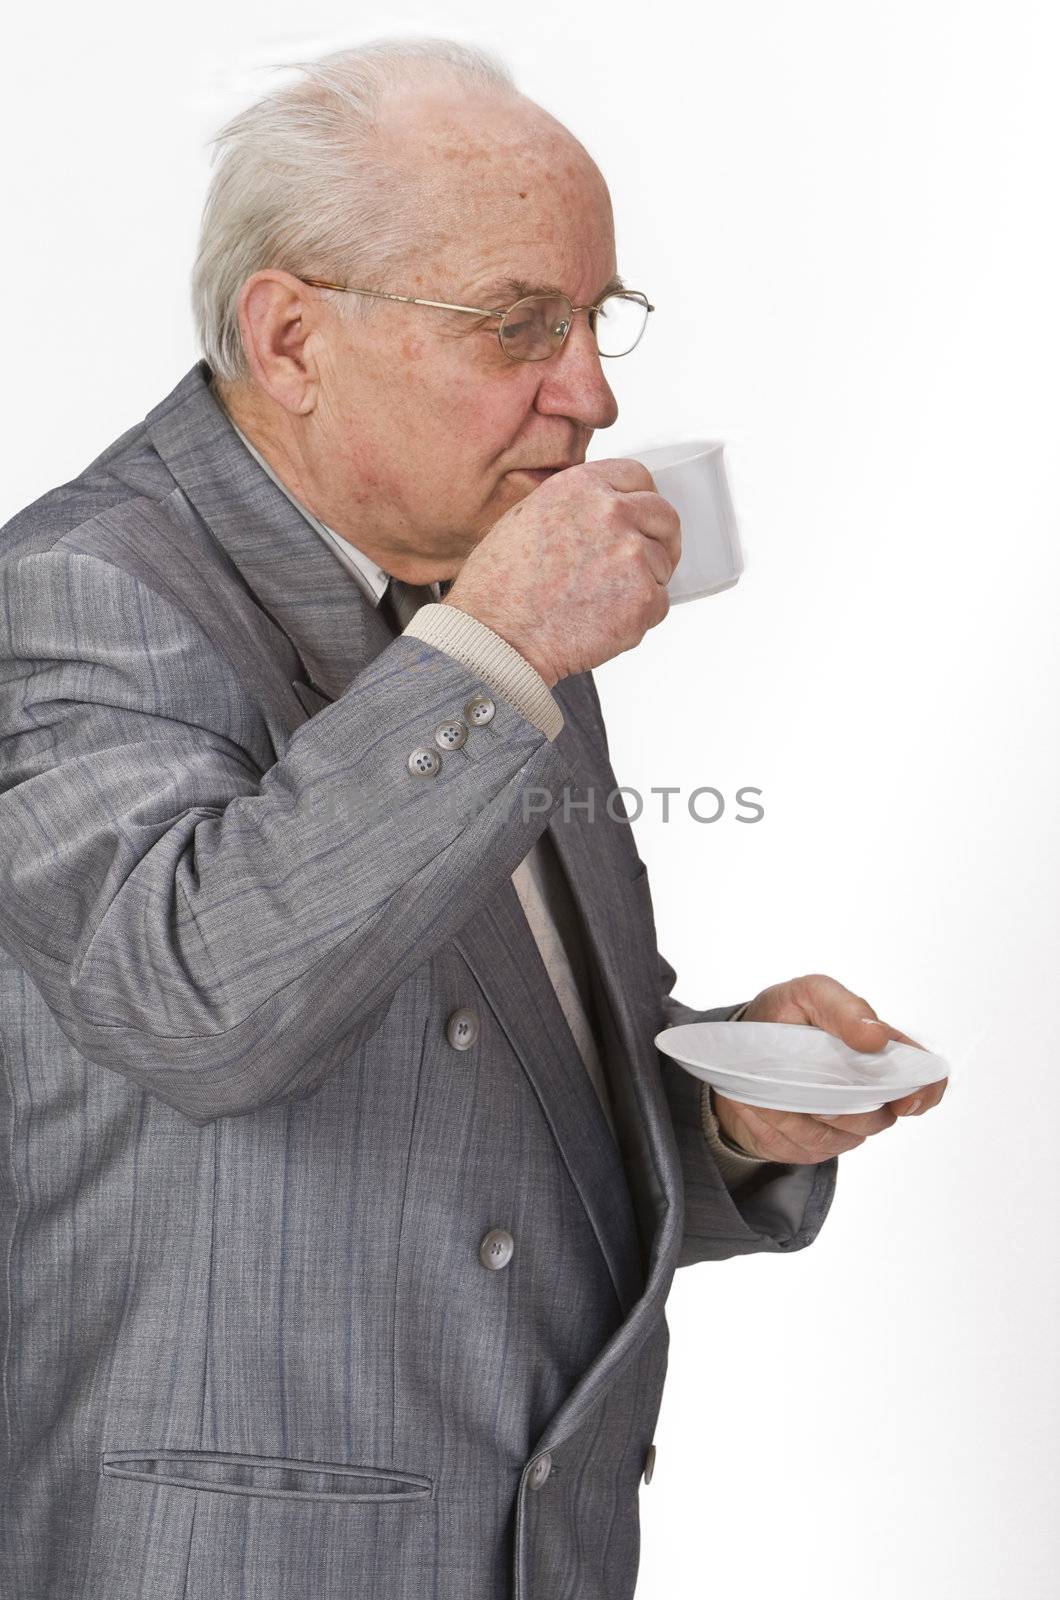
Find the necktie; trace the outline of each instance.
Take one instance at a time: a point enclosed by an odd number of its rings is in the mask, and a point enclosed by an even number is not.
[[[377,608],[388,620],[395,633],[401,633],[406,625],[423,605],[433,602],[434,598],[430,585],[410,585],[391,577]]]

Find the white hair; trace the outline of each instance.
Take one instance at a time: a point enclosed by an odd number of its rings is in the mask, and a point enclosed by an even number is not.
[[[389,168],[382,142],[376,139],[379,109],[388,93],[427,81],[446,80],[472,92],[520,95],[507,64],[482,48],[442,38],[381,38],[307,62],[291,63],[304,77],[269,93],[230,120],[213,139],[215,167],[205,202],[192,278],[192,303],[201,350],[216,377],[238,383],[249,375],[236,312],[240,290],[252,273],[271,267],[302,275],[350,280],[368,287],[425,243],[421,224],[418,232],[406,177]],[[335,294],[343,315],[367,319],[379,303],[361,295]]]

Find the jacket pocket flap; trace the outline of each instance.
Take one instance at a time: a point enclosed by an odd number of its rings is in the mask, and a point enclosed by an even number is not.
[[[381,1502],[408,1501],[432,1498],[432,1479],[400,1469],[370,1465],[330,1463],[201,1450],[145,1449],[103,1453],[100,1468],[105,1475],[208,1491],[336,1502]]]

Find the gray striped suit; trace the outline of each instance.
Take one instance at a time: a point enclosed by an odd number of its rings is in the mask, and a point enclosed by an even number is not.
[[[639,1483],[661,1398],[669,1336],[663,1308],[676,1266],[811,1244],[832,1202],[837,1165],[774,1167],[730,1195],[704,1136],[698,1084],[653,1047],[660,1026],[708,1016],[672,999],[673,970],[657,952],[648,881],[627,826],[562,803],[616,788],[591,674],[559,683],[564,729],[552,740],[504,699],[429,781],[409,773],[408,754],[485,687],[460,660],[388,626],[234,434],[197,364],[156,408],[77,477],[18,514],[0,538],[0,1420],[3,1519],[0,1593],[28,1600],[628,1600],[636,1585]],[[594,1093],[510,878],[546,826],[583,920],[617,1140]],[[478,1017],[475,1045],[455,1050],[445,1023],[461,1007]],[[493,1271],[479,1248],[494,1228],[511,1234],[511,1260]]]

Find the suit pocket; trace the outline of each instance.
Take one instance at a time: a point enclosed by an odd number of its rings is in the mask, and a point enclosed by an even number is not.
[[[403,1469],[371,1465],[329,1463],[200,1450],[144,1449],[103,1453],[100,1470],[107,1476],[209,1492],[302,1501],[315,1501],[333,1505],[348,1503],[409,1503],[433,1497],[432,1479]]]
[[[146,1447],[103,1453],[86,1581],[77,1591],[79,1600],[229,1600],[242,1594],[257,1600],[344,1600],[371,1595],[373,1600],[402,1600],[430,1593],[436,1560],[438,1500],[432,1478],[388,1465],[324,1462],[236,1453]]]

